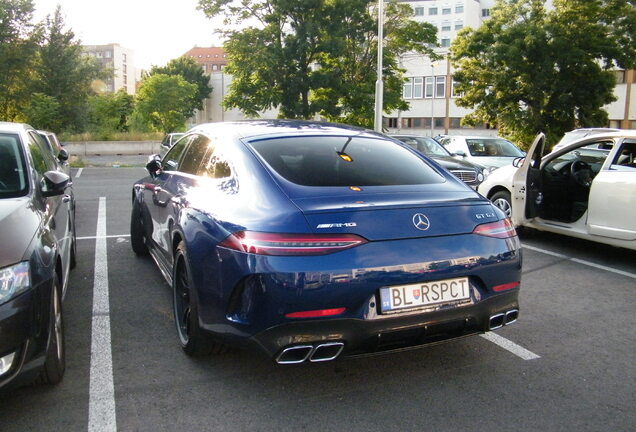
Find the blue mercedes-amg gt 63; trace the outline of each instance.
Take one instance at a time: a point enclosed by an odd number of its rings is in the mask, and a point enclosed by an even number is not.
[[[174,292],[174,315],[181,348],[189,355],[217,354],[229,346],[256,348],[280,364],[329,361],[341,356],[350,356],[409,348],[496,329],[517,320],[522,257],[515,229],[501,211],[435,162],[395,139],[368,130],[326,123],[279,120],[264,120],[228,123],[213,123],[194,127],[161,158],[153,155],[147,166],[150,175],[138,181],[132,189],[131,243],[136,255],[150,254]]]

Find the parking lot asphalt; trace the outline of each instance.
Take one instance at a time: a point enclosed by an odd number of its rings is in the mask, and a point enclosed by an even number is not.
[[[67,371],[63,382],[54,388],[29,386],[0,393],[0,431],[178,431],[328,431],[332,430],[373,431],[473,431],[477,430],[562,431],[636,431],[636,364],[634,357],[636,338],[636,252],[533,231],[521,235],[524,255],[520,321],[496,332],[405,352],[317,364],[280,366],[252,353],[241,351],[194,360],[181,353],[173,323],[170,290],[151,259],[136,257],[130,248],[129,227],[132,182],[146,174],[144,168],[75,168],[73,172],[77,207],[78,260],[64,305],[67,343]],[[94,294],[107,292],[106,307],[100,301]]]

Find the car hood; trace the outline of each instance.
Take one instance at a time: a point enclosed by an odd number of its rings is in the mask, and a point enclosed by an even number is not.
[[[27,198],[16,198],[14,199],[4,199],[0,200],[0,237],[3,242],[3,246],[0,250],[0,267],[3,267],[14,264],[22,260],[33,238],[40,223],[39,218],[32,208],[31,200]]]
[[[517,157],[478,156],[471,159],[471,162],[482,166],[486,168],[497,168],[512,164],[512,163]]]

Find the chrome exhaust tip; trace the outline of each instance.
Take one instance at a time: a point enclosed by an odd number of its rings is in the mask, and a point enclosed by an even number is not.
[[[296,364],[301,363],[307,360],[312,353],[315,348],[311,345],[296,345],[283,349],[280,353],[275,360],[279,364]]]
[[[514,310],[507,311],[505,314],[505,325],[508,325],[513,323],[517,321],[519,313],[519,309],[512,309]]]
[[[344,347],[344,342],[333,342],[331,343],[325,343],[317,345],[313,352],[311,354],[309,358],[310,362],[318,362],[329,361],[333,360],[339,356],[342,351]]]
[[[505,319],[505,315],[504,313],[500,313],[490,317],[489,322],[489,330],[493,330],[498,329],[502,327],[506,324]]]

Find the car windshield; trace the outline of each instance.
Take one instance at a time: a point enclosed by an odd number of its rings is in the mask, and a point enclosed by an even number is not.
[[[466,141],[469,151],[472,156],[499,157],[520,157],[524,156],[523,152],[520,150],[510,142],[506,140],[498,138],[467,138]]]
[[[20,140],[18,135],[0,133],[0,198],[11,198],[24,195],[28,192],[28,185],[24,160],[20,148]]]
[[[399,136],[396,138],[412,147],[413,148],[428,156],[450,156],[450,154],[443,146],[433,139],[428,137]]]
[[[250,144],[272,169],[287,180],[297,184],[308,186],[373,186],[430,184],[444,182],[444,178],[424,161],[411,152],[391,141],[375,138],[336,136],[295,136],[293,137],[269,139],[252,141]]]

